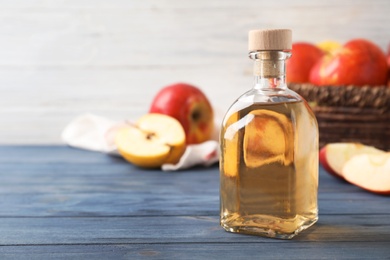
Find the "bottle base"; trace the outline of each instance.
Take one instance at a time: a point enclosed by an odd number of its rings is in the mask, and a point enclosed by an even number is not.
[[[302,231],[310,227],[315,224],[318,220],[318,216],[309,219],[300,216],[293,219],[280,219],[272,217],[266,216],[248,216],[244,218],[240,217],[240,221],[232,221],[228,222],[224,221],[221,221],[221,225],[226,231],[236,233],[240,233],[260,236],[279,239],[291,239],[297,235]]]

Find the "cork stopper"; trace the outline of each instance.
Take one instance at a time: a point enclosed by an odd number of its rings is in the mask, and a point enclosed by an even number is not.
[[[289,29],[270,29],[268,30],[253,30],[249,31],[249,51],[254,51],[275,50],[292,50],[292,31]]]

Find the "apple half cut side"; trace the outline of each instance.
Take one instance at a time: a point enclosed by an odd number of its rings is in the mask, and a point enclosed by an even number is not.
[[[129,125],[121,128],[118,131],[115,138],[115,143],[120,154],[129,162],[137,166],[145,168],[157,168],[166,163],[170,163],[174,164],[178,162],[185,151],[186,145],[184,129],[178,121],[172,117],[160,114],[155,114],[151,113],[142,117],[133,125]]]
[[[390,195],[390,153],[383,153],[381,154],[364,154],[358,155],[352,158],[347,162],[345,164],[342,170],[342,173],[345,179],[352,184],[353,184],[371,192],[384,195]]]
[[[342,172],[342,169],[345,163],[353,157],[360,154],[381,154],[386,152],[375,148],[376,147],[368,146],[359,143],[330,143],[323,147],[320,151],[319,156],[319,160],[325,170],[332,175],[341,179],[345,179]]]

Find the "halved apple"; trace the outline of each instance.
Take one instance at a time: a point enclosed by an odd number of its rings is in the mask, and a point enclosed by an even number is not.
[[[380,154],[365,154],[357,155],[352,158],[346,163],[342,169],[342,174],[347,181],[366,190],[376,193],[381,194],[390,194],[390,153],[382,153]]]
[[[332,143],[328,144],[321,149],[319,155],[319,160],[322,165],[324,169],[334,176],[339,178],[344,179],[343,172],[342,174],[342,169],[345,163],[354,156],[361,154],[381,154],[385,152],[376,148],[371,146],[366,146],[362,144],[358,143]]]
[[[169,116],[151,113],[142,117],[133,125],[129,125],[121,128],[118,131],[115,138],[115,143],[120,154],[128,161],[137,166],[147,168],[157,168],[166,163],[174,164],[178,162],[183,154],[186,147],[185,132],[179,121]]]

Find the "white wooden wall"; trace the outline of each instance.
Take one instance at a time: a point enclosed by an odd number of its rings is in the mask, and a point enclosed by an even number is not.
[[[0,144],[38,144],[61,143],[60,132],[71,119],[80,114],[89,112],[119,120],[125,118],[134,119],[147,112],[152,97],[164,85],[180,81],[188,82],[199,86],[209,97],[214,106],[224,111],[234,99],[252,85],[251,62],[247,57],[247,30],[259,28],[292,28],[294,41],[304,41],[317,42],[328,39],[344,42],[350,39],[363,37],[372,40],[385,49],[390,41],[390,0],[302,0],[298,1],[282,0],[278,1],[250,0],[78,0],[0,0]]]

